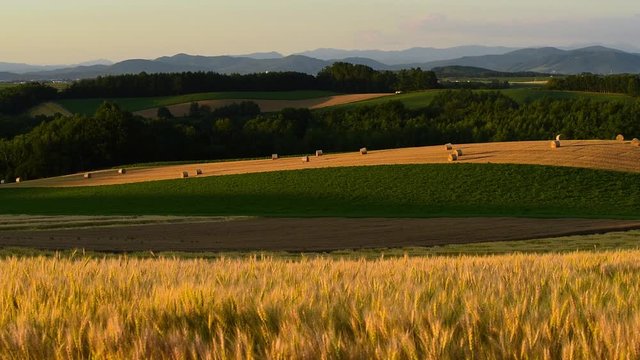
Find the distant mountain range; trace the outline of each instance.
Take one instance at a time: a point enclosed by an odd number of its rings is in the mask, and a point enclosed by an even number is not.
[[[426,69],[455,66],[474,67],[500,72],[528,72],[568,74],[587,72],[603,74],[616,73],[640,73],[640,54],[627,52],[600,46],[594,46],[572,50],[564,50],[550,47],[521,49],[515,50],[508,48],[496,47],[467,46],[446,49],[416,48],[400,51],[359,50],[353,51],[333,49],[320,49],[298,54],[283,56],[277,52],[258,53],[236,56],[198,56],[183,54],[161,57],[153,60],[139,59],[126,60],[113,64],[105,60],[81,64],[76,66],[36,66],[25,64],[0,63],[0,81],[61,80],[70,80],[96,77],[102,75],[114,75],[145,72],[150,73],[159,73],[193,71],[212,71],[222,73],[237,73],[242,74],[272,71],[292,71],[315,74],[325,67],[337,61],[341,61],[366,65],[378,70],[399,70],[405,68],[419,67]]]
[[[518,49],[519,48],[475,46],[457,46],[459,47],[446,48],[442,49],[434,48],[417,47],[398,51],[366,50],[346,50],[326,48],[303,52],[298,54],[323,60],[330,60],[352,58],[365,58],[389,65],[402,65],[414,63],[424,63],[457,58],[465,56],[497,55],[504,54]]]

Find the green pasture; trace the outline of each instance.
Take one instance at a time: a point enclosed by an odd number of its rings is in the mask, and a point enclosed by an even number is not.
[[[498,91],[511,98],[517,102],[523,104],[546,98],[557,100],[563,100],[580,99],[585,98],[603,102],[614,101],[635,101],[635,98],[622,94],[612,94],[569,91],[559,91],[549,90],[538,87],[515,87],[515,88],[496,90],[473,90],[479,92]],[[347,109],[362,106],[378,105],[393,100],[401,101],[407,108],[414,109],[418,109],[428,106],[436,96],[448,90],[437,89],[399,94],[392,96],[362,101],[354,103],[339,105],[318,110],[316,111],[324,111],[332,109]]]
[[[123,98],[97,99],[66,99],[57,101],[70,112],[79,114],[92,115],[101,104],[105,101],[116,103],[123,109],[132,112],[146,109],[172,105],[197,101],[235,99],[266,100],[304,100],[335,95],[335,93],[326,91],[285,91],[281,92],[215,92],[191,94],[175,96],[153,97]]]
[[[67,188],[30,188],[0,189],[0,214],[155,215],[226,215],[316,217],[330,216],[347,217],[433,217],[452,216],[457,217],[480,216],[623,218],[640,219],[640,174],[573,168],[524,165],[480,164],[430,164],[426,165],[398,165],[317,169],[195,178],[106,186]]]

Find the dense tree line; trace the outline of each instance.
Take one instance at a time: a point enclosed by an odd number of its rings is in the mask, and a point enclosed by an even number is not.
[[[281,91],[304,90],[324,90],[353,93],[376,92],[391,92],[397,90],[418,90],[434,88],[438,86],[437,78],[433,72],[417,69],[403,70],[398,72],[378,71],[363,65],[354,65],[346,63],[336,63],[324,69],[316,76],[294,72],[274,72],[250,74],[246,75],[234,74],[227,75],[210,72],[167,73],[106,76],[76,81],[60,95],[66,98],[104,98],[164,96],[203,92],[242,91]]]
[[[547,87],[553,90],[561,90],[584,91],[608,93],[616,93],[627,94],[633,96],[640,96],[640,75],[629,74],[613,75],[597,75],[587,73],[583,74],[568,76],[564,78],[553,78],[548,82]]]
[[[57,91],[55,88],[39,83],[35,82],[33,83],[28,83],[10,87],[0,90],[0,114],[19,114],[40,103],[46,101],[57,98]]]
[[[216,159],[267,156],[272,153],[289,154],[309,153],[319,148],[329,151],[355,151],[363,145],[373,149],[440,144],[446,142],[477,142],[550,139],[559,132],[572,139],[612,138],[617,132],[640,137],[640,101],[603,103],[586,99],[574,100],[559,100],[545,99],[521,105],[497,92],[477,92],[459,90],[445,92],[437,96],[429,106],[419,109],[408,109],[401,102],[391,101],[378,105],[312,112],[306,109],[286,109],[278,113],[260,114],[256,103],[246,102],[213,110],[196,106],[187,118],[145,119],[120,110],[117,106],[106,103],[92,116],[57,117],[44,122],[26,133],[0,140],[0,178],[9,179],[16,177],[34,178],[132,163],[156,161]]]

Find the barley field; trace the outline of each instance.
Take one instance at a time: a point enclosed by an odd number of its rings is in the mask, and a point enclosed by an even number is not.
[[[556,358],[638,359],[640,351],[640,251],[617,251],[613,252],[475,257],[437,257],[355,260],[320,258],[281,259],[255,256],[245,259],[194,260],[157,258],[15,257],[0,259],[0,352],[2,358],[40,359],[45,358],[203,358],[207,359],[286,358],[332,359],[341,358],[427,359]]]

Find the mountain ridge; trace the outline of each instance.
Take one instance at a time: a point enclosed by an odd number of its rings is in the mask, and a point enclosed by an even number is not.
[[[278,57],[279,53],[254,53],[254,57],[231,56],[227,55],[214,56],[191,55],[183,53],[151,59],[130,59],[108,65],[103,64],[85,65],[52,70],[34,71],[22,74],[0,69],[0,81],[72,80],[108,75],[135,74],[142,72],[153,73],[209,71],[228,74],[235,73],[242,74],[266,72],[289,71],[316,74],[325,67],[339,61],[369,66],[376,70],[387,70],[394,71],[403,69],[419,67],[425,70],[449,66],[462,66],[480,68],[498,72],[514,73],[527,72],[558,74],[573,74],[587,72],[602,74],[617,73],[640,73],[640,55],[600,46],[592,46],[571,50],[565,50],[553,47],[527,48],[514,50],[503,54],[494,54],[475,56],[464,56],[459,58],[437,61],[408,63],[396,65],[386,63],[367,57],[339,57],[325,60],[299,54]]]

